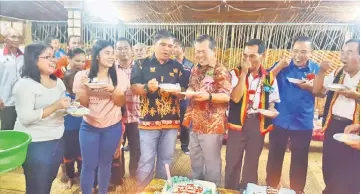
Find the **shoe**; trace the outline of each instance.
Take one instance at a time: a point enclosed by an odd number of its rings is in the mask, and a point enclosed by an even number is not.
[[[122,148],[124,152],[125,150],[126,152],[130,150],[128,145],[126,146],[125,146]]]
[[[181,150],[185,153],[183,154],[190,155],[190,152],[188,148],[183,149]]]

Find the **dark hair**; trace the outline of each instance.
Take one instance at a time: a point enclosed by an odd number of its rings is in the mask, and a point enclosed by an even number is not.
[[[58,40],[60,39],[56,37],[51,35],[51,36],[46,37],[45,42],[46,44],[51,45],[53,39],[54,40]]]
[[[39,58],[39,56],[48,48],[52,48],[48,45],[39,43],[34,43],[25,47],[24,56],[24,64],[21,71],[21,78],[26,78],[24,77],[30,78],[39,83],[41,78],[40,75],[40,71],[37,65]],[[55,75],[51,74],[50,77],[51,79],[55,80],[57,79]]]
[[[69,46],[70,40],[73,38],[80,38],[80,36],[76,35],[72,35],[68,37],[67,42],[68,47]]]
[[[100,51],[107,47],[112,47],[113,49],[113,45],[109,42],[105,40],[98,40],[95,44],[92,49],[92,53],[91,58],[92,58],[90,72],[88,76],[91,79],[96,78],[99,70],[99,65],[97,59],[99,56]],[[114,88],[117,84],[117,77],[116,70],[114,64],[113,65],[113,66],[109,68],[108,73],[113,83]]]
[[[208,35],[209,34],[202,34],[204,35],[200,35],[195,41],[196,42],[201,43],[205,41],[209,41],[209,49],[214,49],[216,47],[216,43],[214,38],[213,37]]]
[[[154,39],[154,44],[158,42],[159,40],[164,39],[174,39],[174,35],[170,32],[167,30],[159,30]]]
[[[83,49],[79,48],[74,48],[76,49],[69,50],[68,55],[71,60],[74,56],[75,56],[79,54],[85,54],[85,51]]]
[[[174,43],[177,44],[184,50],[185,46],[184,46],[183,42],[178,39],[176,39],[175,38]]]
[[[253,39],[249,40],[245,45],[248,46],[256,46],[254,45],[258,46],[258,52],[259,54],[263,54],[265,52],[266,48],[265,44],[262,40],[258,39]]]
[[[313,43],[312,39],[306,36],[298,36],[294,38],[294,40],[292,44],[292,48],[293,48],[296,42],[309,42],[311,46],[311,49],[313,49]]]
[[[119,42],[127,42],[132,49],[132,45],[130,41],[130,40],[124,37],[121,37],[117,39],[115,43],[115,45]]]
[[[348,40],[347,40],[345,44],[353,43],[357,43],[358,45],[358,53],[360,56],[360,39],[350,39]]]

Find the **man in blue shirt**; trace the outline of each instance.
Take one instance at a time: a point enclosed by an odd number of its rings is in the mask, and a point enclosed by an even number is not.
[[[319,65],[314,62],[310,59],[312,55],[312,42],[310,38],[306,37],[297,37],[293,43],[291,52],[292,59],[283,58],[270,69],[276,77],[278,83],[281,103],[276,104],[276,109],[280,114],[273,120],[274,130],[270,132],[270,144],[267,167],[267,176],[266,180],[268,185],[274,188],[278,186],[282,170],[282,166],[288,140],[290,139],[291,143],[291,149],[290,186],[298,194],[302,194],[305,186],[307,174],[308,160],[308,153],[312,136],[314,112],[314,106],[315,98],[312,94],[312,85],[311,81],[306,79],[307,77],[311,78],[310,74],[317,74],[319,70]],[[288,78],[298,79],[300,83],[293,83]]]
[[[182,42],[181,41],[176,39],[174,43],[173,52],[176,60],[183,65],[184,70],[185,74],[184,76],[188,79],[186,85],[188,86],[189,79],[191,71],[194,65],[191,61],[185,58],[185,48]],[[189,129],[181,124],[180,138],[182,151],[187,155],[189,155],[190,154],[188,146],[189,146]],[[189,99],[185,99],[180,101],[180,121],[182,124],[184,116],[184,115],[189,104]]]

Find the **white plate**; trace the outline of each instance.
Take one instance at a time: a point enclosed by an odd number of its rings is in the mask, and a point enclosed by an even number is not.
[[[287,78],[289,82],[297,84],[304,83],[305,81],[306,80],[302,80],[294,78]]]
[[[75,117],[81,117],[90,113],[90,110],[88,108],[82,107],[70,107],[67,109],[67,113]]]
[[[360,141],[360,136],[353,134],[337,133],[338,134],[334,134],[333,137],[335,140],[346,143],[349,142]]]
[[[88,87],[93,89],[102,88],[103,88],[109,84],[104,82],[100,82],[98,83],[88,83]]]
[[[262,109],[258,109],[259,113],[265,116],[273,118],[279,115],[279,112],[276,112],[268,110]]]
[[[327,89],[331,91],[339,91],[347,89],[348,88],[344,85],[340,84],[331,84],[325,87],[327,88]]]
[[[181,91],[181,87],[177,84],[160,84],[159,87],[165,91],[168,92],[174,92]]]

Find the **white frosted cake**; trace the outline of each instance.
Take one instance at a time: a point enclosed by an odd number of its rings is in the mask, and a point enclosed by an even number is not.
[[[166,182],[163,188],[162,193],[163,194],[216,194],[216,186],[214,183],[206,181],[197,180],[193,180],[189,179],[186,177],[174,176],[176,177],[172,177],[171,181]]]
[[[296,194],[296,192],[292,190],[288,189],[282,188],[278,190],[277,189],[267,190],[267,187],[265,186],[259,186],[252,183],[248,183],[247,185],[247,189],[242,193],[245,194],[256,194],[254,193],[261,194]]]

